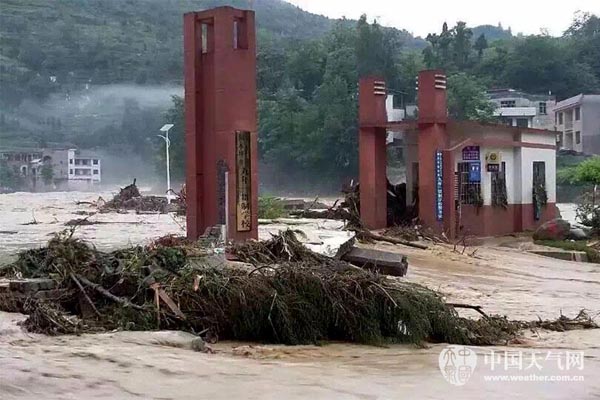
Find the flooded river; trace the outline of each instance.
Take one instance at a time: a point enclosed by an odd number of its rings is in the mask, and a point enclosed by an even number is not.
[[[600,331],[528,332],[523,340],[507,347],[475,348],[476,357],[455,360],[470,378],[461,386],[445,379],[440,369],[446,367],[446,344],[436,344],[421,348],[405,345],[378,347],[334,343],[321,346],[262,346],[257,344],[221,342],[214,345],[215,354],[196,353],[190,349],[191,336],[180,332],[116,332],[93,335],[50,337],[24,333],[16,323],[25,317],[17,314],[0,313],[0,399],[236,399],[512,399],[600,399]],[[499,313],[515,319],[555,318],[562,312],[571,317],[584,307],[592,315],[600,313],[600,266],[545,258],[525,252],[530,244],[518,238],[501,238],[461,253],[448,246],[434,246],[426,251],[385,244],[376,245],[408,255],[410,267],[407,279],[441,291],[449,301],[481,305],[489,313]],[[87,205],[76,205],[77,201],[95,201],[99,195],[86,193],[0,194],[0,260],[20,249],[43,245],[51,233],[63,229],[65,221],[82,217],[75,212],[94,210]],[[79,228],[76,234],[105,249],[141,243],[168,233],[183,233],[182,220],[168,215],[132,215],[100,214],[89,218],[110,223]],[[335,230],[336,226],[326,226],[328,234]],[[104,192],[101,197],[109,199],[113,194]],[[23,225],[35,219],[39,224]]]

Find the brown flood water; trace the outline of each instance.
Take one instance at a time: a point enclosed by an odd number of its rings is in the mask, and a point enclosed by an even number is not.
[[[238,399],[528,399],[600,399],[600,331],[546,332],[528,333],[522,344],[508,347],[477,348],[477,367],[465,386],[455,386],[446,381],[440,372],[438,358],[445,345],[437,344],[424,348],[402,345],[375,347],[335,343],[323,346],[262,346],[254,344],[223,342],[214,345],[215,355],[190,351],[191,336],[180,332],[121,332],[73,337],[49,337],[24,333],[16,324],[24,316],[0,312],[0,399]],[[407,279],[444,292],[448,301],[482,305],[488,313],[499,313],[517,319],[555,318],[562,313],[572,316],[584,307],[592,315],[600,313],[600,265],[562,261],[528,254],[522,250],[528,246],[513,239],[501,239],[478,248],[473,256],[457,254],[447,247],[437,246],[425,251],[383,244],[377,245],[409,255],[410,268]],[[541,361],[543,368],[536,375],[547,376],[563,375],[585,380],[573,382],[489,382],[485,376],[502,374],[497,364],[495,373],[486,362],[491,349],[498,353],[521,351],[524,358],[535,352],[541,355],[585,352],[583,369],[572,368],[567,371],[552,360]],[[44,225],[22,226],[14,222],[27,222],[32,217],[30,208],[16,203],[16,198],[0,198],[1,214],[10,206],[11,229],[19,230],[19,237],[12,235],[5,246],[0,236],[0,256],[16,249],[44,243],[52,226],[72,217],[74,206],[64,207],[57,194],[50,203],[41,198],[37,200],[36,216]],[[180,227],[168,216],[149,217],[127,216],[134,224],[123,225],[113,224],[86,227],[82,235],[99,241],[107,247],[143,242],[161,234],[180,231]],[[512,376],[527,375],[530,371],[513,369],[503,373]],[[116,232],[128,233],[117,238]],[[116,218],[105,214],[99,218]]]

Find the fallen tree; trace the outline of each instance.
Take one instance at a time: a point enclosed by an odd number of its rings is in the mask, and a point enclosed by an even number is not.
[[[376,344],[394,342],[420,343],[427,341],[479,345],[505,343],[530,325],[496,316],[489,316],[476,320],[460,318],[453,305],[446,304],[440,294],[420,285],[386,277],[310,251],[297,240],[294,231],[284,232],[265,242],[250,241],[227,249],[250,268],[212,267],[206,260],[209,249],[181,238],[168,237],[145,247],[138,246],[111,252],[102,252],[75,238],[71,231],[55,235],[44,248],[21,252],[17,260],[0,272],[4,278],[42,278],[54,280],[60,295],[50,301],[29,293],[20,298],[0,295],[0,310],[21,311],[30,315],[24,326],[31,331],[52,334],[92,332],[116,329],[138,330],[177,329],[227,339],[292,344],[314,343],[337,340]],[[585,328],[598,327],[591,321]]]

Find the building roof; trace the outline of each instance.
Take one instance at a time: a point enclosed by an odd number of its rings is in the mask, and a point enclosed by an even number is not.
[[[499,88],[497,89],[491,89],[487,91],[488,96],[492,99],[513,98],[525,98],[531,101],[545,101],[554,100],[555,96],[551,94],[534,94],[528,93],[510,88]]]
[[[583,104],[584,102],[588,102],[600,103],[600,94],[580,94],[561,101],[556,104],[553,111],[560,111],[579,105]]]
[[[537,116],[537,107],[502,107],[498,108],[494,111],[494,116],[518,117],[524,116],[527,117]]]

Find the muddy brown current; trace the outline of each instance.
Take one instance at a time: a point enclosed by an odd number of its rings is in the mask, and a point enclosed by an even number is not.
[[[17,324],[25,316],[0,312],[0,399],[147,399],[400,399],[600,399],[600,330],[566,332],[529,332],[517,345],[476,348],[476,366],[467,382],[461,386],[448,383],[440,372],[439,357],[446,345],[436,344],[421,348],[405,345],[379,347],[334,343],[321,346],[280,346],[225,342],[213,344],[214,355],[191,351],[191,335],[179,332],[116,332],[92,335],[52,337],[24,333]],[[377,246],[407,254],[410,266],[407,279],[441,291],[449,301],[482,305],[488,313],[498,313],[517,319],[555,318],[562,313],[572,316],[584,307],[592,315],[600,313],[600,267],[596,265],[556,260],[526,253],[529,244],[513,237],[490,241],[484,246],[469,248],[462,254],[453,252],[451,247],[437,246],[425,251],[383,244]],[[98,195],[71,193],[51,193],[34,195],[0,195],[0,231],[14,231],[18,233],[0,233],[0,262],[5,261],[18,249],[43,245],[50,233],[60,229],[67,220],[78,217],[73,213],[91,208],[74,204],[76,200],[96,199]],[[165,233],[182,233],[182,222],[168,215],[103,214],[97,217],[111,224],[83,227],[77,234],[107,249],[146,242]],[[533,353],[538,355],[542,369],[526,369],[526,361],[520,369],[513,364],[504,371],[505,362],[518,354],[528,361]],[[490,381],[490,376],[522,377],[533,372],[552,381]],[[569,370],[556,362],[567,354],[583,356],[583,365],[575,361]],[[495,370],[491,371],[491,350],[498,356]],[[32,220],[32,208],[38,225],[20,225]],[[555,379],[578,379],[569,382]]]

